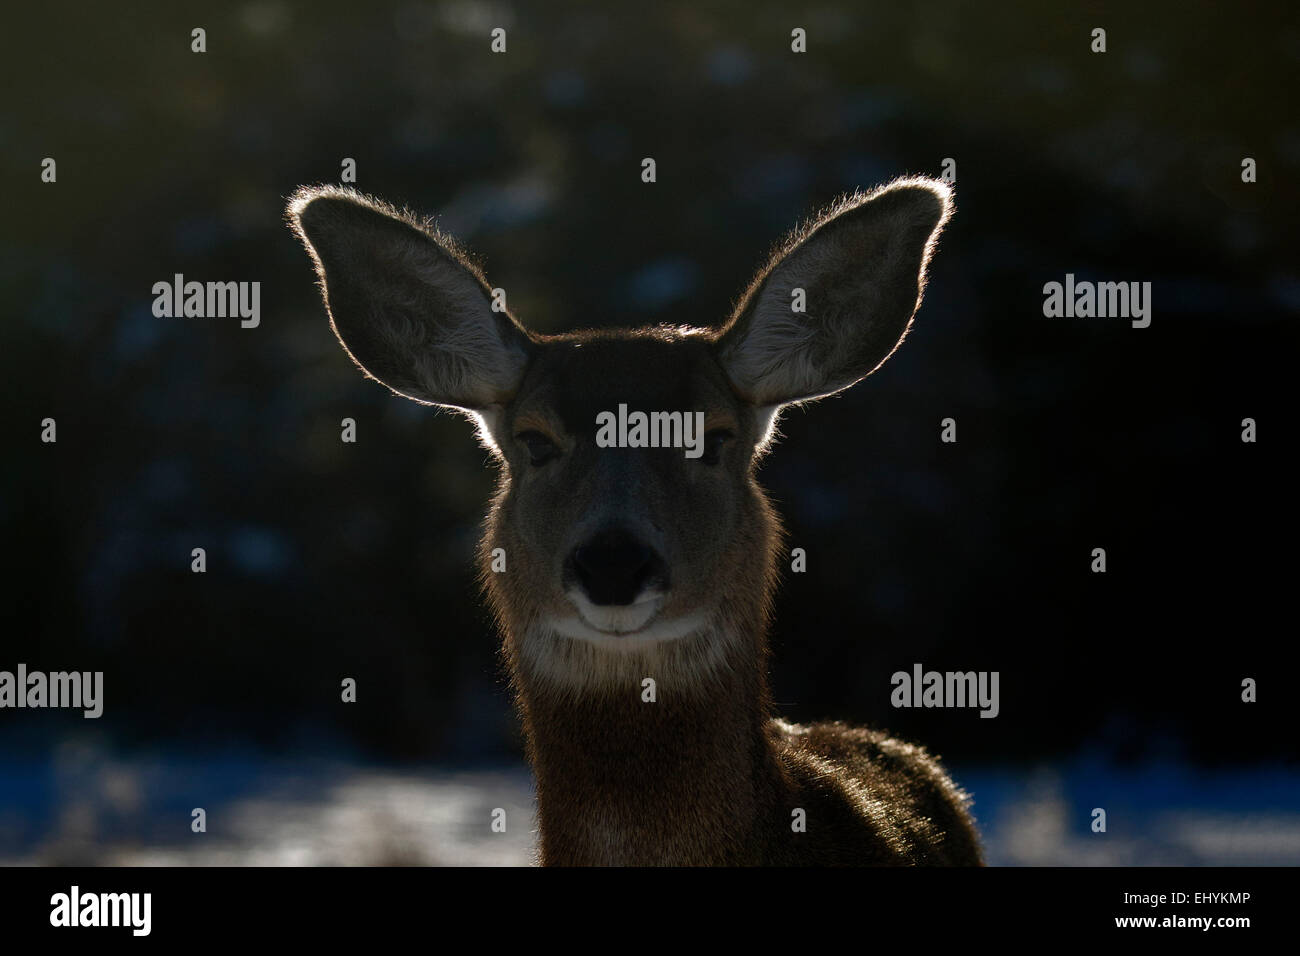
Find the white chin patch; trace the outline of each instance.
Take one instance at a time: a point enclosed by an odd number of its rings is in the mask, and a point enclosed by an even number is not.
[[[705,615],[694,614],[672,619],[662,619],[657,617],[665,601],[664,595],[654,592],[643,595],[633,604],[620,606],[594,605],[580,590],[566,591],[566,596],[578,611],[575,615],[548,618],[545,623],[554,632],[563,636],[606,646],[630,648],[663,641],[676,640],[698,631],[704,625]]]

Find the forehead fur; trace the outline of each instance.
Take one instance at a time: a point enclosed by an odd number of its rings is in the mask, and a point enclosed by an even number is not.
[[[617,410],[619,404],[627,404],[629,411],[707,411],[733,407],[738,402],[712,349],[713,333],[702,330],[648,328],[632,330],[612,330],[545,337],[536,343],[536,349],[512,407],[516,414],[526,414],[540,406],[550,407],[568,432],[579,433],[593,430],[597,412]]]

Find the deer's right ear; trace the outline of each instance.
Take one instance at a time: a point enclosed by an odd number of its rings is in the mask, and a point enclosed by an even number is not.
[[[288,220],[313,257],[333,330],[350,356],[367,374],[404,397],[479,414],[507,402],[517,388],[530,351],[530,339],[506,312],[493,312],[490,288],[481,274],[447,238],[424,229],[411,218],[382,203],[340,187],[301,188],[289,201]]]

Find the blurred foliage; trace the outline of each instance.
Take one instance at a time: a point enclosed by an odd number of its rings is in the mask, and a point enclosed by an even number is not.
[[[4,570],[0,665],[108,670],[108,711],[96,730],[124,740],[249,741],[276,748],[349,744],[378,755],[473,757],[517,746],[489,623],[473,589],[471,555],[492,477],[465,423],[395,399],[355,371],[330,334],[305,256],[281,222],[283,199],[300,183],[336,181],[343,157],[357,159],[358,188],[431,215],[476,252],[521,319],[540,331],[657,321],[718,322],[780,233],[840,192],[957,160],[958,206],[913,335],[888,367],[841,398],[786,415],[784,444],[763,468],[810,573],[786,576],[775,633],[776,698],[794,719],[831,715],[876,722],[965,758],[1017,759],[1089,744],[1133,759],[1167,747],[1204,758],[1273,756],[1291,749],[1273,707],[1237,704],[1240,677],[1270,678],[1294,497],[1279,457],[1297,301],[1294,232],[1300,129],[1292,102],[1300,35],[1292,7],[1052,4],[715,4],[263,3],[13,10],[2,53],[14,76],[0,123],[7,200],[0,235]],[[1002,717],[890,710],[888,675],[912,664],[1002,671]],[[1065,275],[1155,283],[1154,324],[1042,318],[1042,284]],[[153,318],[151,285],[173,276],[262,282],[262,322]],[[363,707],[337,704],[340,677],[358,677]],[[1261,445],[1238,442],[1243,416],[1260,419]],[[1109,549],[1109,574],[1086,573],[1094,546]],[[938,443],[939,420],[957,418],[959,444]],[[41,726],[86,730],[68,715],[38,715]],[[37,442],[43,417],[58,419],[58,444]],[[489,53],[489,30],[507,28],[508,54]],[[1092,27],[1107,28],[1109,53],[1088,52]],[[191,547],[208,549],[208,573],[189,573]],[[36,731],[33,715],[9,713],[0,726]],[[358,420],[357,445],[337,440],[342,417]],[[1258,160],[1259,183],[1240,183],[1241,157]],[[792,27],[808,30],[808,54],[790,53]],[[38,181],[44,156],[58,160],[58,184]],[[657,158],[658,183],[640,183],[642,157]],[[207,29],[207,53],[190,53],[192,27]]]

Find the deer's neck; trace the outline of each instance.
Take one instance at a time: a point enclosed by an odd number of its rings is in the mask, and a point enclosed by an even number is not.
[[[769,709],[763,640],[757,631],[741,640],[706,631],[660,653],[629,655],[596,686],[564,688],[515,660],[515,681],[537,787],[543,864],[668,864],[745,863],[755,844],[750,835],[774,803],[779,774],[765,731]],[[653,700],[645,678],[654,679]]]

